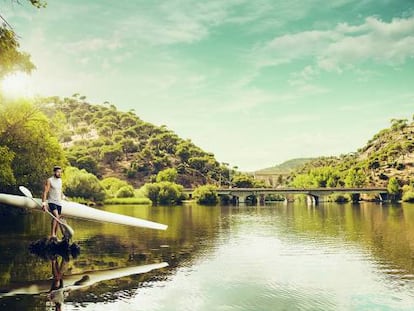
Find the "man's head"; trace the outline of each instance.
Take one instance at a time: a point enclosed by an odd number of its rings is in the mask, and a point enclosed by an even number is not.
[[[60,166],[54,166],[53,170],[54,174],[55,177],[57,178],[61,178],[62,170]]]

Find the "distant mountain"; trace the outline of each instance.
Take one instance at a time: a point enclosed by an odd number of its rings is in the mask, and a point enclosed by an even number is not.
[[[64,149],[66,157],[71,165],[88,171],[101,178],[113,176],[126,180],[136,186],[153,181],[158,172],[167,168],[175,168],[178,173],[177,182],[187,187],[197,186],[201,184],[221,182],[223,184],[228,183],[229,169],[219,164],[213,154],[204,151],[189,140],[185,140],[179,137],[165,126],[156,126],[140,119],[133,110],[126,112],[118,111],[116,107],[107,102],[99,105],[87,103],[86,97],[75,94],[68,98],[52,97],[40,99],[38,103],[42,110],[49,118],[54,131]]]
[[[294,170],[313,160],[313,158],[295,158],[297,159],[293,159],[286,161],[282,163],[269,168],[265,168],[260,170],[255,171],[255,174],[276,174],[274,175],[283,174],[288,174],[292,172]]]
[[[310,161],[312,161],[312,158],[295,158],[297,159],[292,159],[282,163],[273,167],[263,169],[256,171],[252,173],[257,180],[263,181],[266,186],[275,187],[285,185],[289,183],[291,179],[292,172],[301,167]]]

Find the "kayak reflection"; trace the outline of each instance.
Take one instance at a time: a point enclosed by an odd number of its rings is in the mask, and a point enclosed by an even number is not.
[[[68,263],[71,259],[75,259],[80,253],[80,247],[74,243],[70,244],[66,240],[58,241],[52,241],[49,239],[43,239],[32,243],[29,248],[30,252],[49,262],[51,269],[52,278],[47,279],[27,282],[15,283],[11,283],[8,288],[2,290],[0,294],[0,298],[5,297],[19,295],[39,295],[47,298],[46,305],[60,311],[65,300],[75,291],[86,288],[100,282],[141,274],[147,273],[153,270],[164,268],[168,266],[168,263],[164,262],[127,267],[102,270],[96,270],[86,271],[79,273],[68,274],[71,270]]]
[[[54,273],[52,281],[48,280],[42,280],[20,284],[6,292],[0,294],[0,298],[2,297],[27,294],[25,295],[33,295],[46,294],[50,302],[54,303],[55,309],[59,311],[64,301],[69,295],[73,291],[93,285],[99,282],[140,274],[147,273],[153,270],[164,268],[168,266],[168,263],[164,262],[131,267],[113,269],[98,271],[88,271],[80,274],[68,275],[64,275],[65,266],[67,262],[63,258],[61,262],[57,259],[52,261],[52,273]]]

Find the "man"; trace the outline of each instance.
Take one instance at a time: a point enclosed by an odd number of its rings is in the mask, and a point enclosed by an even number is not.
[[[52,177],[48,178],[45,184],[44,190],[42,198],[42,208],[45,212],[48,207],[51,213],[58,219],[60,219],[62,208],[62,201],[64,198],[62,191],[62,182],[61,178],[62,170],[60,166],[55,166],[53,170],[54,174]],[[51,238],[57,238],[58,222],[55,218],[52,221]]]

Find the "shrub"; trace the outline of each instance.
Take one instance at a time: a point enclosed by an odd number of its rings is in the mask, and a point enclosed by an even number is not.
[[[400,197],[401,193],[401,188],[397,178],[393,177],[392,176],[389,180],[387,187],[388,192],[390,195],[392,199],[397,199]]]
[[[219,199],[217,193],[217,187],[212,185],[205,185],[199,187],[195,189],[193,194],[195,199],[198,204],[205,205],[215,205],[218,203]]]
[[[118,197],[118,193],[121,188],[128,187],[132,187],[125,181],[119,179],[115,177],[110,177],[103,179],[101,182],[102,187],[104,188],[107,194],[107,197],[110,198]]]
[[[80,170],[74,167],[67,167],[63,176],[63,181],[64,191],[67,196],[72,197],[77,197],[86,199],[94,201],[103,201],[105,197],[105,192],[99,181],[95,175],[89,173],[85,170]]]
[[[119,189],[116,193],[116,198],[125,198],[134,197],[134,188],[132,186],[128,185],[129,186],[124,186]]]
[[[144,185],[144,192],[146,196],[152,201],[153,205],[170,205],[181,204],[183,199],[184,199],[183,188],[182,186],[171,182],[165,181],[164,182],[152,183],[148,183]]]
[[[414,203],[414,191],[408,191],[403,194],[402,199],[405,202],[410,202]]]
[[[171,182],[175,182],[177,177],[177,170],[174,168],[168,168],[158,172],[158,173],[156,177],[156,182],[161,182],[166,181]]]

